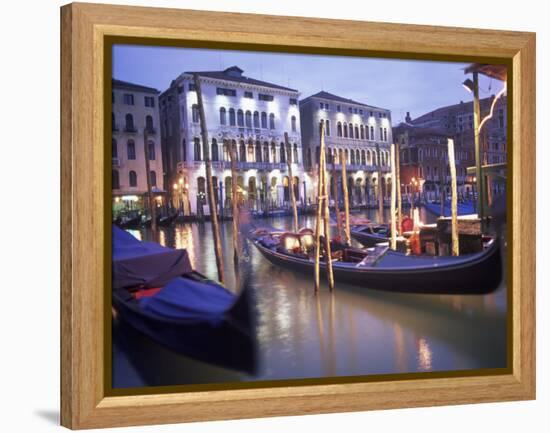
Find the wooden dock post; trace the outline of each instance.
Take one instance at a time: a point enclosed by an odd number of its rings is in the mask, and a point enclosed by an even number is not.
[[[221,239],[220,231],[217,212],[216,199],[214,192],[214,187],[212,179],[212,170],[210,156],[208,146],[208,137],[206,120],[200,80],[198,74],[194,74],[194,81],[197,97],[201,130],[201,134],[203,145],[203,150],[205,165],[207,188],[211,222],[213,234],[217,269],[219,282],[224,283],[224,268],[222,252]]]
[[[379,223],[384,223],[384,199],[382,193],[382,177],[381,162],[382,160],[378,143],[376,146],[376,154],[378,170],[377,171],[377,180],[378,202],[379,216],[380,220]]]
[[[456,168],[455,163],[454,142],[452,138],[448,138],[448,152],[451,181],[451,228],[452,250],[452,256],[458,256],[459,254],[458,220],[457,205],[457,189]]]
[[[395,145],[395,179],[397,190],[397,231],[399,235],[402,235],[402,196],[400,176],[400,147],[397,142]]]
[[[346,167],[347,163],[347,158],[345,152],[342,151],[343,161],[341,161],[342,169],[342,179],[344,202],[344,225],[345,243],[349,246],[351,243],[350,228],[349,211],[350,213],[349,204],[349,194],[348,190],[347,169]]]
[[[239,259],[239,218],[238,195],[238,185],[236,161],[237,159],[237,147],[231,141],[229,144],[229,151],[231,170],[231,186],[232,190],[231,192],[232,214],[233,241],[234,257],[233,255],[234,264],[237,264]]]
[[[143,135],[144,139],[144,156],[145,162],[146,180],[149,210],[151,215],[151,228],[154,234],[157,230],[156,212],[156,208],[152,191],[151,178],[149,154],[148,141],[147,127],[145,127]]]
[[[397,245],[396,242],[396,197],[397,193],[396,182],[396,168],[395,159],[396,161],[395,152],[395,144],[392,143],[390,151],[391,177],[391,193],[390,216],[390,246],[392,250],[396,250]]]
[[[289,141],[287,132],[284,133],[285,144],[287,155],[286,159],[287,163],[289,178],[289,183],[290,195],[293,212],[293,230],[296,234],[299,228],[298,225],[298,216],[294,185],[294,180],[292,170],[292,150]]]

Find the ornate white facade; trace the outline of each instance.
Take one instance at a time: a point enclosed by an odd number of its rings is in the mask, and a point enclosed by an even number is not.
[[[288,176],[287,155],[284,136],[287,132],[291,146],[291,157],[295,188],[299,200],[304,200],[300,114],[298,106],[298,91],[244,76],[241,69],[235,66],[221,71],[199,72],[209,141],[207,148],[212,164],[216,198],[222,198],[222,206],[226,209],[230,207],[231,191],[231,172],[229,146],[234,145],[237,151],[238,193],[241,204],[253,209],[264,209],[288,205],[290,180]],[[206,197],[204,150],[201,138],[201,130],[193,72],[186,72],[177,77],[160,97],[161,111],[161,131],[168,182],[172,190],[172,203],[186,214],[209,213]]]
[[[392,140],[391,114],[390,110],[372,106],[321,91],[300,101],[300,112],[304,158],[304,168],[312,180],[312,185],[316,183],[320,141],[320,124],[325,123],[325,143],[327,150],[327,167],[331,184],[330,193],[332,198],[332,161],[340,177],[342,159],[344,154],[347,162],[348,187],[351,205],[363,205],[375,202],[379,177],[382,183],[382,189],[385,199],[389,199],[391,178],[390,171],[390,147]],[[343,199],[340,192],[339,199]]]

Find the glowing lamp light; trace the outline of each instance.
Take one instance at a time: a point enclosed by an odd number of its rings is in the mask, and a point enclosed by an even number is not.
[[[173,185],[173,189],[176,190],[178,188],[178,184],[174,183]]]

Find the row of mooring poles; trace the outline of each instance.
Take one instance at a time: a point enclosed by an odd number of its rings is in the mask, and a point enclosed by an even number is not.
[[[321,243],[321,232],[323,232],[323,240],[326,269],[328,285],[331,292],[334,288],[334,278],[332,266],[332,258],[330,240],[330,228],[329,221],[330,215],[329,210],[327,182],[326,163],[325,138],[325,125],[321,122],[320,129],[320,146],[318,170],[317,207],[315,230],[315,255],[314,278],[314,289],[316,293],[319,289],[320,285],[320,265]]]
[[[209,206],[214,242],[216,262],[218,274],[218,279],[220,283],[224,284],[224,268],[222,252],[220,229],[218,219],[216,201],[214,194],[214,187],[212,179],[212,169],[208,146],[208,137],[206,119],[200,81],[198,74],[194,74],[194,81],[197,97],[197,103],[199,111],[199,117],[201,129],[201,135],[203,146],[203,150],[205,165],[207,188]],[[237,236],[236,231],[233,236]]]

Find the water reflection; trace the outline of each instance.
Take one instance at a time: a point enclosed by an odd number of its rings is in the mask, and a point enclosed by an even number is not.
[[[439,371],[506,367],[506,290],[505,283],[494,293],[482,296],[430,295],[387,293],[339,283],[332,294],[324,284],[318,294],[314,294],[312,277],[284,270],[270,264],[252,247],[250,257],[253,269],[260,365],[256,376],[248,376],[213,367],[176,355],[122,324],[115,323],[113,339],[113,383],[115,387],[284,379],[335,376],[364,375],[426,371]],[[131,232],[139,238],[156,241],[168,246],[187,249],[194,268],[213,279],[217,276],[210,225],[193,223],[164,228],[154,237],[148,228]],[[229,290],[236,287],[236,276],[233,268],[231,222],[222,223],[222,248],[225,259],[225,273]],[[282,228],[290,228],[292,219],[284,217],[264,222]],[[312,217],[301,217],[300,225],[312,224]],[[424,222],[430,222],[429,215],[423,215]],[[368,217],[376,219],[375,210]]]

